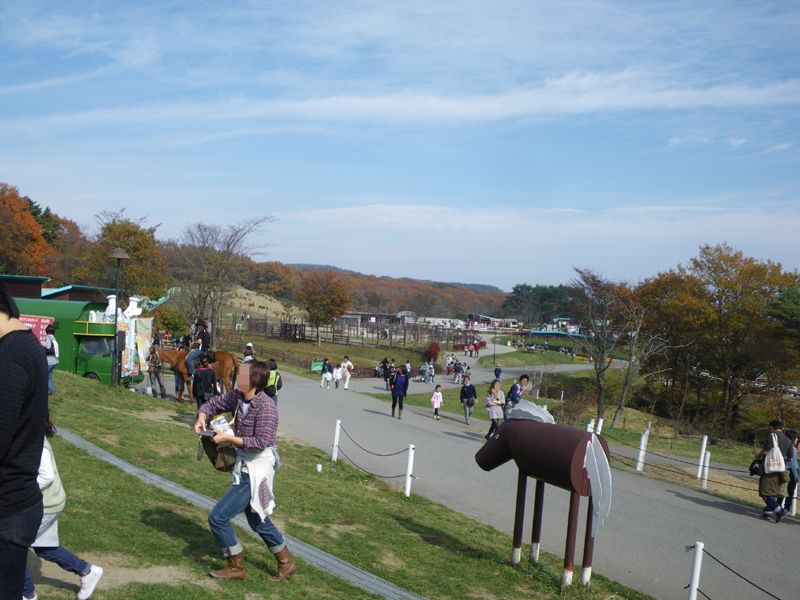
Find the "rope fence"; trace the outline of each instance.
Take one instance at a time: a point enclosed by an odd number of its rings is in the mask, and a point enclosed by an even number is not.
[[[635,463],[636,472],[642,472],[647,465],[652,470],[660,470],[662,475],[668,479],[673,479],[670,475],[674,474],[684,478],[691,476],[681,464],[697,468],[696,478],[701,480],[700,488],[706,491],[708,483],[724,488],[740,490],[758,495],[758,486],[746,485],[738,485],[730,481],[709,478],[709,471],[716,471],[722,473],[730,473],[743,479],[750,476],[749,469],[714,466],[710,464],[711,456],[710,452],[705,451],[707,438],[703,436],[700,458],[698,462],[688,460],[654,452],[649,453],[654,456],[679,465],[670,464],[665,462],[645,461],[650,430],[650,424],[642,435],[638,451],[638,459],[615,452],[609,452],[612,456],[627,465],[629,461]],[[797,515],[797,504],[800,486],[797,486],[789,499],[790,503],[788,514]],[[626,447],[637,448],[637,446],[615,436],[604,433],[604,437]],[[587,432],[596,428],[592,420],[587,426]],[[739,499],[746,499],[742,494],[738,493]]]
[[[707,555],[717,563],[744,581],[764,594],[776,600],[782,600],[781,598],[768,591],[739,573],[706,550],[703,542],[696,542],[694,545],[685,547],[686,553],[694,549],[695,552],[690,583],[684,588],[689,590],[688,600],[696,600],[698,593],[709,600],[712,600],[706,593],[699,589],[700,573],[702,565],[702,559],[703,555]]]
[[[377,453],[365,448],[356,441],[344,428],[341,423],[341,420],[337,420],[335,430],[331,456],[332,462],[337,462],[339,452],[351,464],[358,469],[370,475],[383,479],[396,479],[405,477],[404,496],[410,497],[411,479],[419,479],[413,475],[413,465],[414,459],[415,447],[412,443],[405,449],[396,452],[388,453]],[[363,468],[354,462],[340,447],[340,434],[342,431],[356,447],[370,455],[383,458],[388,457],[397,456],[408,452],[408,456],[407,469],[405,474],[389,476],[379,475],[371,472]]]

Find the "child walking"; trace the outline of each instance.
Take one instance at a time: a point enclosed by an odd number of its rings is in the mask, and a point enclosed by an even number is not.
[[[442,388],[441,385],[436,385],[436,386],[431,398],[431,403],[434,409],[434,419],[439,420],[439,409],[443,404],[443,397],[441,392]]]

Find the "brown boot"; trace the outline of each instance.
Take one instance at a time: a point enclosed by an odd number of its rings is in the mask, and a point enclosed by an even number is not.
[[[278,574],[274,577],[267,578],[270,582],[281,582],[293,575],[297,572],[297,567],[289,553],[288,548],[284,547],[281,551],[275,554],[276,559],[278,563]]]
[[[228,567],[220,571],[212,572],[208,572],[211,577],[223,579],[236,579],[241,580],[245,579],[245,571],[243,563],[243,551],[238,554],[230,557],[228,557]]]
[[[402,419],[403,409],[399,409],[398,415],[398,419]]]

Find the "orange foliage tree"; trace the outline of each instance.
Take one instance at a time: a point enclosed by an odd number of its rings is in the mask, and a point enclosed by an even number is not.
[[[346,284],[338,274],[332,271],[308,271],[303,274],[301,283],[297,295],[297,299],[308,315],[308,320],[317,330],[317,345],[320,346],[319,327],[331,324],[348,310],[352,300]]]
[[[36,276],[43,275],[48,261],[55,256],[55,252],[47,243],[42,234],[42,228],[30,211],[30,202],[20,196],[17,188],[4,183],[0,183],[0,241],[0,271],[9,274],[28,276]]]

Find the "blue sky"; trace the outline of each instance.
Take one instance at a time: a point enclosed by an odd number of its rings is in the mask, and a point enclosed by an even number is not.
[[[725,242],[751,256],[780,262],[789,270],[800,268],[800,110],[800,4],[792,2],[399,2],[39,2],[4,0],[0,10],[0,179],[58,213],[91,227],[98,211],[125,208],[131,216],[148,216],[161,238],[178,237],[191,222],[231,223],[267,214],[277,217],[259,241],[270,244],[269,255],[255,259],[325,263],[370,274],[492,284],[508,290],[516,283],[567,283],[574,267],[589,267],[613,279],[635,282],[695,257],[700,245]]]

